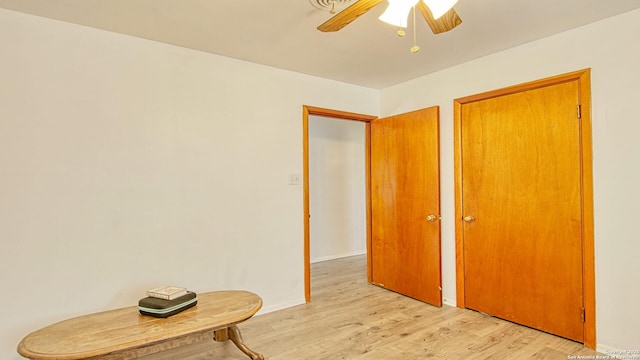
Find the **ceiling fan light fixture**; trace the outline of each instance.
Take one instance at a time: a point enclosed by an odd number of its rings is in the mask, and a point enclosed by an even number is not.
[[[388,0],[388,6],[384,13],[378,19],[395,26],[405,28],[407,27],[408,19],[409,14],[412,8],[417,4],[419,0]]]
[[[427,6],[432,13],[435,20],[439,18],[446,13],[456,4],[458,0],[422,0]]]

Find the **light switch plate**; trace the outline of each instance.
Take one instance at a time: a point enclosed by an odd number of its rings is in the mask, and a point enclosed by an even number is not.
[[[301,183],[301,176],[297,174],[290,174],[289,177],[288,181],[289,185],[300,185]]]

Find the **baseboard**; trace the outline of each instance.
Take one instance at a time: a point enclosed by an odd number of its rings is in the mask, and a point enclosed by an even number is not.
[[[285,309],[296,306],[301,305],[306,303],[303,297],[302,298],[285,302],[280,303],[268,306],[262,308],[256,315],[257,316]],[[311,260],[311,263],[313,263],[331,260],[353,256],[361,255],[366,254],[366,251],[359,251],[355,252],[337,255],[318,258]]]
[[[281,310],[300,305],[305,304],[304,298],[300,298],[302,299],[294,300],[290,301],[272,305],[270,306],[264,307],[260,309],[256,316],[262,315]]]
[[[353,252],[334,255],[315,258],[310,260],[310,263],[315,263],[343,258],[360,255],[362,255],[366,254],[366,250],[362,250],[364,251],[359,251]]]
[[[443,304],[453,307],[457,307],[457,303],[456,303],[455,299],[452,301],[447,298],[443,298]]]

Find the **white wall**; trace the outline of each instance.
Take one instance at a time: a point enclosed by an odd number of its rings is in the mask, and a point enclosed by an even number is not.
[[[0,299],[4,312],[0,326],[0,359],[19,359],[14,349],[21,337],[33,329],[77,314],[134,304],[146,288],[161,283],[184,284],[197,291],[231,288],[246,288],[262,295],[268,311],[303,302],[302,213],[301,187],[287,185],[288,174],[301,174],[301,104],[386,116],[435,105],[441,105],[441,147],[443,238],[443,291],[446,303],[455,304],[455,272],[453,186],[453,99],[489,90],[585,68],[592,67],[596,257],[597,335],[599,349],[640,349],[637,325],[640,321],[640,261],[635,217],[640,213],[639,124],[637,113],[640,48],[636,38],[640,31],[640,14],[638,10],[429,75],[379,92],[130,37],[7,11],[0,10],[0,286],[6,295]]]
[[[302,104],[370,114],[379,112],[379,91],[266,67],[172,46],[0,9],[0,247],[0,281],[2,313],[0,324],[0,359],[19,359],[15,349],[23,335],[47,324],[80,314],[135,304],[147,288],[162,284],[184,285],[197,292],[221,289],[248,289],[263,296],[266,312],[304,302],[302,187],[288,185],[288,174],[302,174]]]
[[[366,253],[366,211],[365,182],[365,126],[363,122],[341,120],[318,116],[309,116],[309,169],[310,215],[310,262],[315,262]]]
[[[455,304],[455,259],[453,155],[453,99],[585,68],[592,68],[592,99],[594,170],[596,271],[596,326],[598,349],[603,350],[611,349],[634,350],[640,349],[640,338],[637,327],[640,322],[640,308],[637,304],[640,297],[640,242],[637,235],[637,217],[640,212],[640,168],[638,158],[640,152],[638,110],[638,99],[640,95],[640,43],[637,38],[640,33],[640,9],[625,14],[457,66],[386,89],[381,92],[381,117],[435,105],[441,105],[441,147],[443,295],[446,303]]]

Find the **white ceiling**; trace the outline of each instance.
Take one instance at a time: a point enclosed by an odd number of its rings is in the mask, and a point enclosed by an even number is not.
[[[321,77],[378,89],[393,85],[470,60],[631,10],[640,8],[640,0],[460,0],[455,8],[464,23],[449,33],[433,35],[422,18],[417,18],[417,42],[421,49],[419,53],[413,54],[409,51],[413,41],[412,30],[403,39],[395,35],[395,29],[377,19],[384,9],[386,4],[381,4],[337,33],[322,33],[315,28],[331,16],[328,11],[316,7],[312,3],[324,0],[26,0],[0,0],[0,7],[88,26],[126,34]]]

